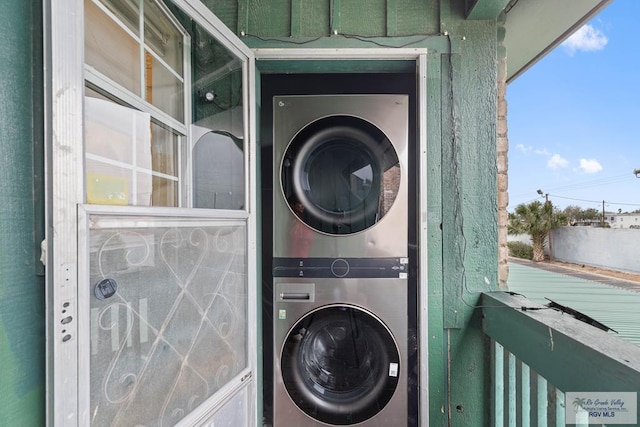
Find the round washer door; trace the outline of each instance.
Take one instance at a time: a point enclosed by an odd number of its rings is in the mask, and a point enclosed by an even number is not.
[[[334,425],[348,425],[360,423],[374,416],[382,410],[392,398],[397,386],[400,366],[398,349],[391,334],[384,324],[370,313],[352,306],[334,305],[318,309],[306,315],[290,330],[281,352],[281,371],[285,387],[293,402],[310,417],[324,423]]]
[[[400,168],[398,156],[392,144],[382,131],[367,121],[352,116],[333,116],[313,122],[297,133],[288,146],[282,162],[281,175],[282,190],[292,212],[310,227],[330,235],[342,235],[360,232],[376,224],[390,209],[400,189]]]

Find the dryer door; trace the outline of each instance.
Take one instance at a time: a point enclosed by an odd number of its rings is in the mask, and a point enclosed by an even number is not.
[[[400,168],[398,156],[392,144],[382,131],[367,121],[352,116],[333,116],[318,120],[308,125],[295,136],[287,148],[281,167],[281,180],[283,192],[292,211],[309,226],[319,231],[333,235],[354,234],[375,225],[391,208],[400,188]]]
[[[399,352],[391,333],[381,321],[368,312],[352,306],[342,305],[332,305],[320,308],[304,316],[290,331],[282,349],[281,358],[281,368],[284,384],[293,402],[309,416],[321,422],[333,425],[347,425],[360,423],[378,414],[392,398],[398,384],[399,366]]]

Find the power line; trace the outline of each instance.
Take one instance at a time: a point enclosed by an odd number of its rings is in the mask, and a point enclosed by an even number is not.
[[[578,201],[593,203],[602,203],[603,201],[604,200],[589,200],[574,198],[566,197],[557,195],[549,194],[550,197],[553,197],[563,199]],[[640,204],[621,203],[609,201],[605,201],[608,204],[612,205],[633,206],[640,206]]]
[[[586,181],[553,187],[546,187],[551,191],[562,191],[577,190],[600,186],[618,184],[623,182],[630,181],[634,179],[634,175],[628,174],[614,176]],[[515,198],[529,195],[532,193],[528,192],[522,194],[512,195],[510,196]]]
[[[627,181],[630,181],[634,179],[634,177],[627,174],[622,176],[618,176],[596,180],[587,181],[579,183],[571,184],[550,188],[553,191],[575,189],[581,189],[599,186],[607,185],[616,184]]]

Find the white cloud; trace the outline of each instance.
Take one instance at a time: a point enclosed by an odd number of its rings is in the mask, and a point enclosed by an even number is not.
[[[534,149],[530,146],[526,146],[522,144],[518,144],[517,143],[516,148],[519,149],[522,153],[527,154],[533,150]]]
[[[590,52],[602,50],[608,42],[608,39],[604,33],[588,24],[583,26],[562,43],[562,46],[567,50],[570,55],[572,55],[577,51],[581,51]]]
[[[580,161],[580,168],[584,173],[591,174],[599,172],[603,170],[603,168],[601,164],[595,159],[587,159],[581,158]]]
[[[548,159],[547,166],[551,169],[557,169],[566,168],[570,162],[558,154],[553,154],[549,160]]]
[[[534,153],[539,155],[546,156],[550,156],[550,153],[548,152],[546,148],[542,148],[544,149],[538,149],[534,150]]]

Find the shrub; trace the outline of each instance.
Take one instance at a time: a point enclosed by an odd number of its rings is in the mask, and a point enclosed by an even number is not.
[[[521,242],[517,241],[513,241],[507,243],[509,250],[509,255],[513,257],[531,260],[533,259],[533,248],[531,245]]]

